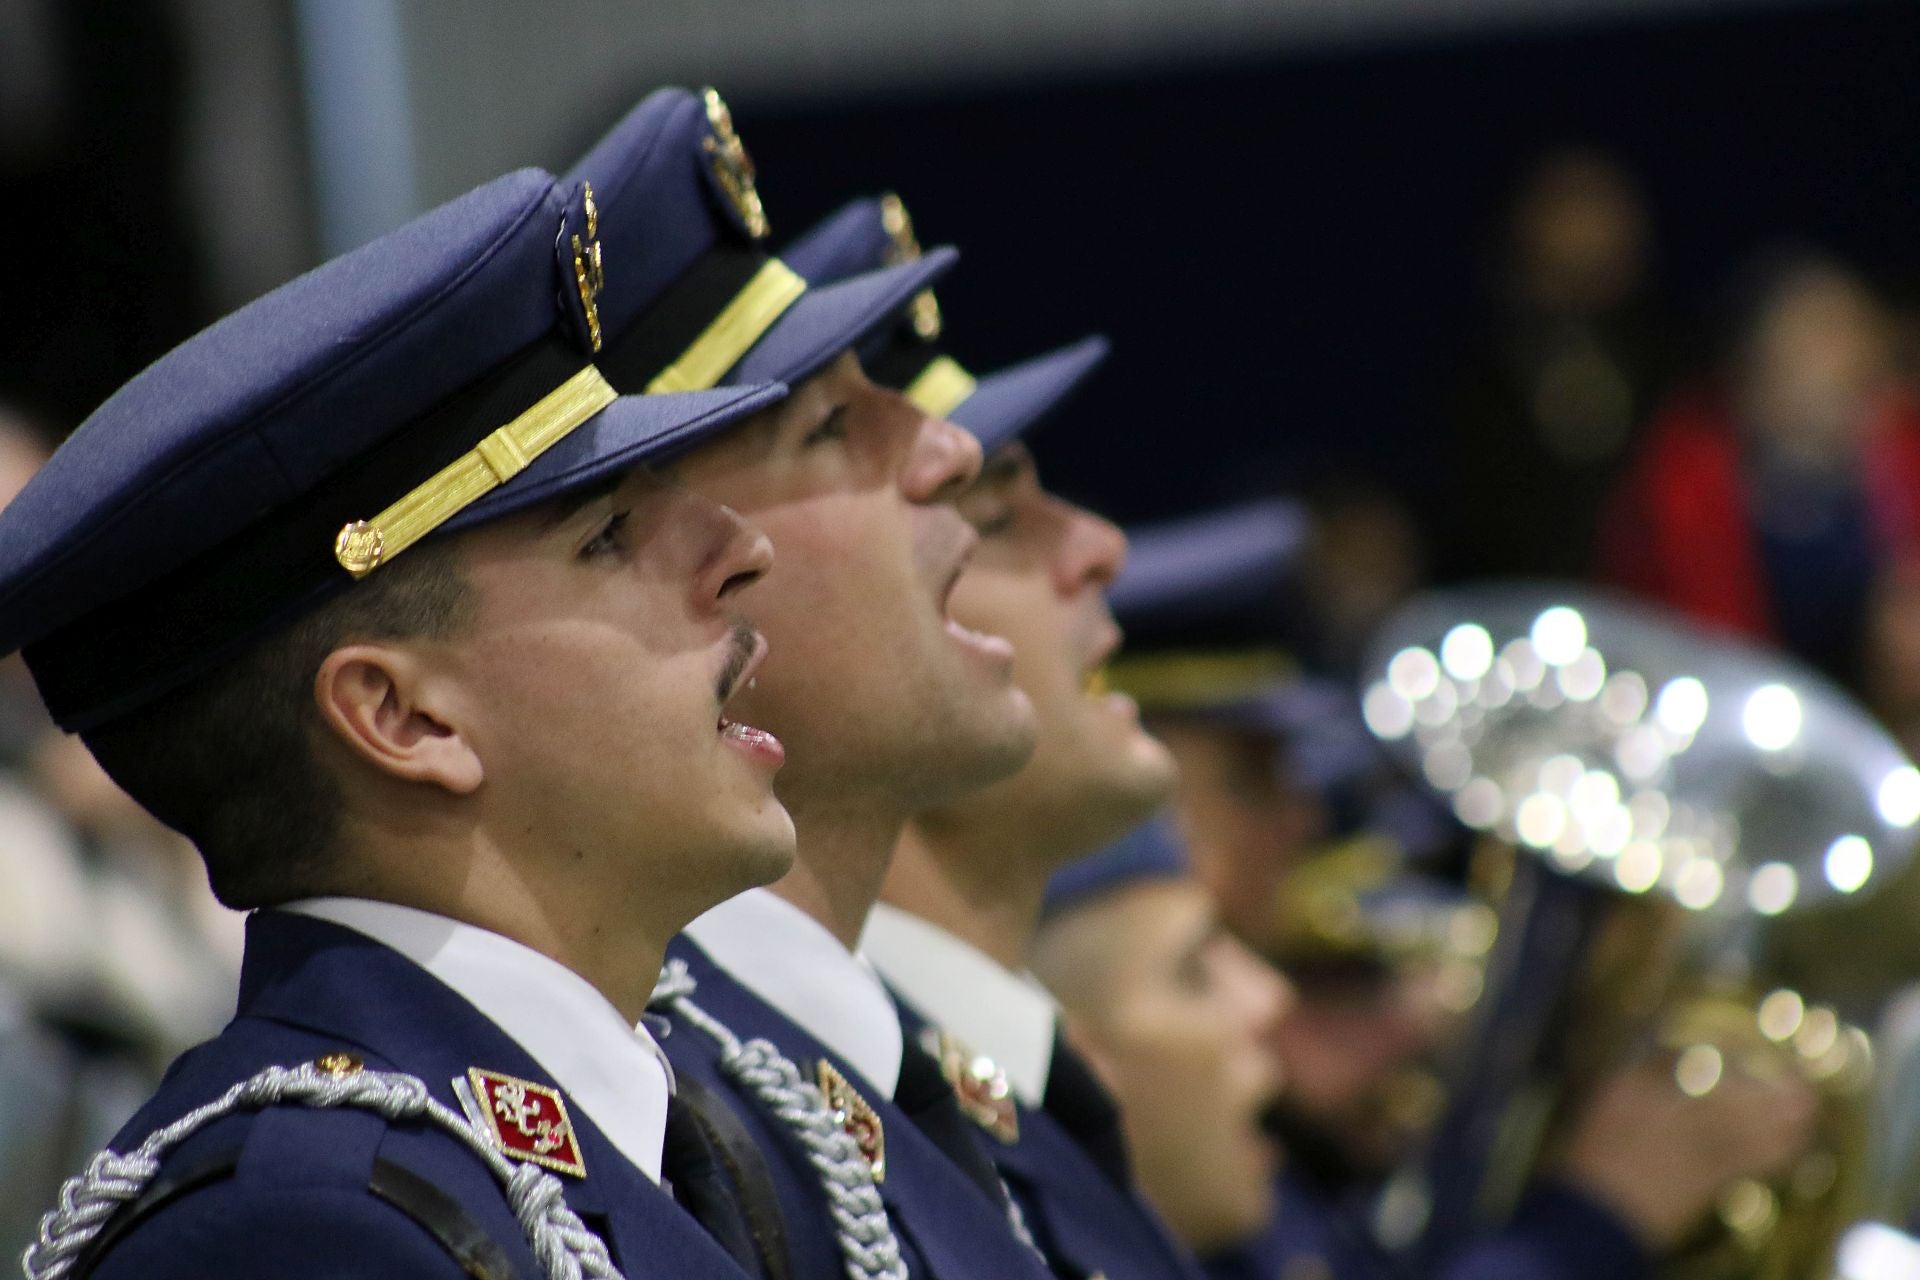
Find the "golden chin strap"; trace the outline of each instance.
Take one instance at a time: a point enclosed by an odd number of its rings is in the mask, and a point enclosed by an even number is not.
[[[807,289],[806,282],[778,258],[769,259],[745,286],[672,364],[655,376],[646,386],[646,394],[709,389],[745,354]]]
[[[594,366],[588,365],[504,426],[493,431],[470,450],[369,520],[351,522],[340,531],[335,542],[335,558],[357,580],[401,553],[487,493],[508,481],[551,447],[612,403],[619,395]]]
[[[977,386],[977,380],[951,357],[941,356],[932,361],[904,390],[905,397],[929,416],[945,419],[972,395]]]
[[[1291,656],[1280,649],[1260,648],[1223,652],[1171,652],[1122,657],[1107,670],[1111,686],[1132,696],[1144,711],[1200,711],[1250,697],[1297,678],[1299,668]]]

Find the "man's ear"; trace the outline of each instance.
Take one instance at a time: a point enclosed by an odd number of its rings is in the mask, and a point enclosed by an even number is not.
[[[329,653],[316,675],[313,692],[324,724],[352,753],[381,772],[396,779],[437,786],[459,796],[473,793],[483,780],[483,764],[458,727],[448,721],[429,695],[431,681],[418,657],[399,647],[368,643],[343,646]]]

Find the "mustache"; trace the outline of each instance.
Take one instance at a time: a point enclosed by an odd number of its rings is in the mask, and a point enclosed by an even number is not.
[[[734,624],[729,637],[731,647],[727,661],[716,680],[716,697],[722,704],[736,691],[739,681],[751,662],[759,644],[759,633],[751,624],[741,621]]]

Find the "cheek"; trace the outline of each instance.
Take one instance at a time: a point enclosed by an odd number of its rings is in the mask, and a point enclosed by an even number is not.
[[[695,733],[706,729],[712,702],[712,665],[704,648],[684,647],[644,638],[610,625],[574,623],[529,630],[487,647],[482,665],[475,672],[489,709],[488,724],[496,741],[510,751],[559,742],[564,744],[563,758],[576,760],[588,752],[626,758],[653,745],[667,751],[685,748]]]
[[[1058,703],[1067,692],[1078,693],[1070,673],[1076,665],[1069,620],[1055,595],[1027,576],[969,570],[963,573],[950,598],[950,611],[955,619],[969,628],[1004,637],[1015,646],[1014,680],[1040,708],[1045,703]]]
[[[1193,1012],[1166,1004],[1153,1011],[1143,1010],[1125,1037],[1121,1053],[1127,1075],[1144,1104],[1158,1117],[1156,1128],[1205,1132],[1209,1141],[1218,1141],[1231,1124],[1224,1118],[1233,1112],[1231,1090],[1223,1087],[1228,1075],[1228,1062],[1218,1034]]]

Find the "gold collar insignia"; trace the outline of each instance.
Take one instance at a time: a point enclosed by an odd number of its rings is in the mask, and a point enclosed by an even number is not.
[[[875,1183],[884,1182],[886,1169],[884,1131],[879,1116],[839,1070],[823,1059],[816,1066],[817,1083],[836,1120],[855,1142],[862,1156],[871,1168]]]
[[[924,1034],[923,1043],[939,1063],[943,1075],[952,1088],[961,1111],[1001,1143],[1011,1145],[1019,1140],[1018,1110],[1006,1074],[991,1058],[975,1053],[957,1037],[930,1027]]]

